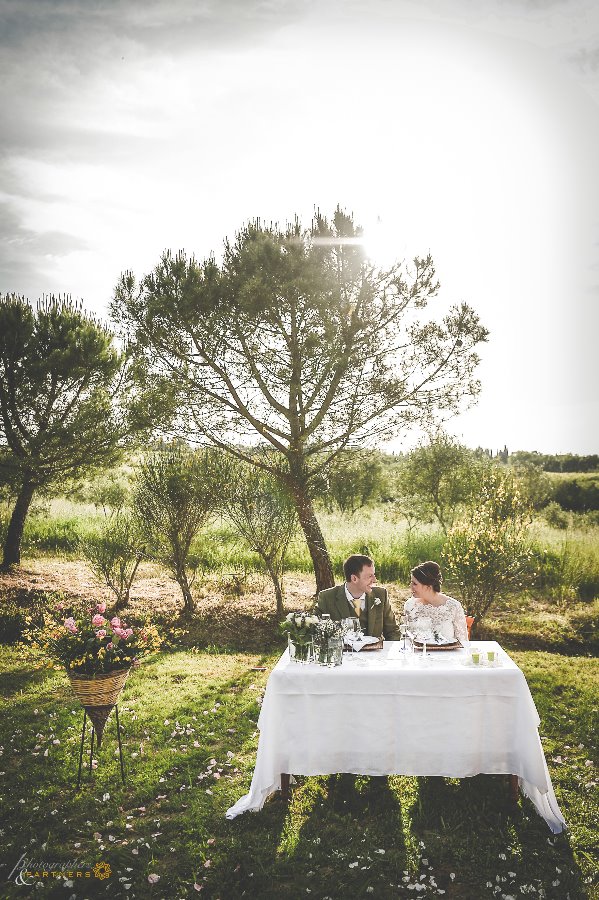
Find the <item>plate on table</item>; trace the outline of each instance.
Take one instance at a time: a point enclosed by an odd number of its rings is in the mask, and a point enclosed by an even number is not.
[[[366,644],[361,648],[360,652],[382,650],[383,648],[383,640],[379,639],[376,643]]]
[[[455,642],[441,644],[437,644],[433,642],[426,642],[427,651],[445,651],[461,649],[463,645],[458,641],[453,641]],[[424,642],[414,638],[413,643],[414,648],[418,650],[422,650]]]
[[[360,653],[367,651],[374,651],[383,649],[383,640],[379,639],[378,641],[362,645],[359,650]],[[352,652],[352,647],[349,645],[344,643],[343,652]]]

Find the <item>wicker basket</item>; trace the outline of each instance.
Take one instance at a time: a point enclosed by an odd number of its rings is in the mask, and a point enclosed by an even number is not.
[[[73,690],[92,722],[97,739],[98,748],[101,746],[103,733],[109,714],[117,702],[129,674],[130,668],[91,676],[68,674]]]
[[[107,673],[87,676],[83,675],[76,675],[67,673],[75,694],[84,707],[107,706],[113,706],[117,702],[129,674],[130,669],[128,668]]]

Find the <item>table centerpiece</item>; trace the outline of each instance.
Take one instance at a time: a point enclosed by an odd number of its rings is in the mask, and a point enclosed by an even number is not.
[[[318,617],[304,611],[290,612],[279,625],[281,632],[287,636],[289,653],[291,662],[306,664],[311,662],[314,657],[314,635],[319,621]]]

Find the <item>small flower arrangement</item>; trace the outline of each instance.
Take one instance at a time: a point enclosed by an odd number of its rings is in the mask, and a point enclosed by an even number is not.
[[[319,617],[302,611],[289,613],[279,626],[282,633],[292,640],[292,642],[299,646],[304,645],[312,641],[319,621]]]
[[[57,620],[28,635],[31,645],[42,652],[47,659],[49,667],[55,667],[56,662],[70,674],[85,675],[97,675],[125,669],[137,664],[141,658],[159,647],[161,642],[156,627],[150,624],[137,628],[130,627],[118,615],[109,620],[105,617],[106,603],[102,602],[81,617],[69,616],[61,622]]]
[[[380,605],[381,605],[381,600],[380,598],[375,596],[372,601],[371,607],[376,607]]]

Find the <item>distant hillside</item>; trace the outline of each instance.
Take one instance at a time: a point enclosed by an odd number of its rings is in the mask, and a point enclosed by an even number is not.
[[[543,454],[536,451],[517,451],[508,455],[508,461],[514,465],[532,463],[549,472],[578,473],[595,472],[599,471],[599,454],[595,454],[583,456],[574,454],[565,454],[561,455]]]

